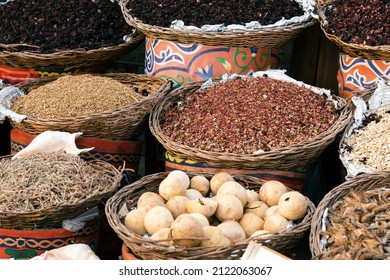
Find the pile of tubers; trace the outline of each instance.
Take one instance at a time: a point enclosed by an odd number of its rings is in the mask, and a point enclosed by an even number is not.
[[[274,180],[266,181],[258,191],[247,189],[238,182],[228,172],[220,172],[215,174],[209,179],[202,175],[197,175],[190,178],[183,170],[173,170],[159,184],[158,192],[146,191],[137,199],[137,207],[129,211],[125,217],[124,222],[125,226],[131,231],[166,246],[203,247],[232,245],[260,235],[262,239],[273,234],[287,229],[304,218],[308,211],[308,200],[300,193],[289,189],[281,182]]]

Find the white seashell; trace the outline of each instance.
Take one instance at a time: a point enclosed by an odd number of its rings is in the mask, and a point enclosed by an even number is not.
[[[95,148],[94,147],[82,149],[78,149],[75,143],[76,139],[82,135],[82,132],[72,133],[65,132],[59,131],[45,131],[34,138],[29,145],[14,155],[12,159],[23,157],[31,154],[38,153],[47,153],[63,151],[72,154],[76,155],[87,152]]]

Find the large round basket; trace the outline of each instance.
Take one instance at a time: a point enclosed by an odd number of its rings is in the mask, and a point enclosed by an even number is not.
[[[251,30],[237,30],[224,32],[220,32],[188,30],[175,29],[146,24],[132,16],[131,12],[127,6],[130,0],[120,0],[119,3],[126,21],[130,25],[141,31],[149,38],[161,39],[186,44],[190,44],[194,43],[211,46],[247,47],[269,48],[269,49],[281,47],[289,40],[299,35],[302,31],[316,22],[314,18],[310,16],[307,20],[299,23],[293,23],[279,26],[258,28]]]
[[[79,132],[83,132],[83,136],[93,138],[117,140],[128,140],[144,131],[150,111],[159,101],[164,96],[171,90],[171,82],[165,79],[154,77],[149,77],[142,74],[120,73],[110,73],[108,74],[90,74],[111,78],[131,87],[137,87],[140,95],[143,90],[149,94],[140,101],[126,106],[108,111],[95,113],[90,115],[70,118],[48,119],[44,119],[33,117],[28,117],[21,122],[17,122],[10,120],[11,125],[15,128],[31,134],[39,134],[47,130],[64,131],[72,133]],[[17,87],[27,93],[33,89],[46,84],[59,78],[59,76],[38,79],[17,84]],[[100,102],[98,99],[90,102]]]
[[[4,229],[27,230],[58,228],[62,228],[62,222],[67,219],[72,219],[92,208],[99,205],[103,200],[108,199],[119,187],[122,177],[121,172],[108,162],[100,161],[91,161],[90,163],[93,168],[100,173],[102,178],[106,178],[110,183],[105,186],[95,186],[99,191],[92,195],[86,198],[80,198],[77,203],[69,203],[65,202],[59,205],[48,207],[44,209],[24,212],[0,212],[0,228]],[[11,156],[3,159],[1,160],[11,160]]]
[[[312,218],[310,233],[310,248],[313,259],[340,259],[339,253],[348,247],[347,245],[340,247],[326,251],[325,245],[327,242],[323,233],[325,229],[325,224],[328,225],[327,216],[332,210],[332,208],[343,203],[344,197],[352,192],[357,193],[372,190],[382,190],[383,197],[384,201],[382,205],[382,214],[388,211],[389,204],[390,172],[376,172],[369,174],[361,174],[347,181],[336,187],[326,194],[317,207]],[[368,229],[363,222],[364,218],[360,221],[358,220],[354,221],[353,215],[339,216],[339,220],[351,220],[348,224],[356,230],[356,234],[362,233],[360,244],[367,244],[362,241],[366,235],[370,234]],[[328,226],[341,227],[340,232],[340,238],[345,241],[352,237],[343,226],[339,224],[335,221],[333,225]],[[370,257],[374,259],[390,258],[390,254],[388,251],[380,255],[374,255]],[[389,246],[386,232],[389,230],[384,228],[383,237],[376,236],[382,239],[386,234],[386,240],[384,239],[382,246]],[[374,210],[372,209],[367,213],[372,216],[374,222],[375,215],[380,213],[376,207]],[[355,213],[360,213],[361,209],[371,203],[366,204],[353,207]],[[383,216],[377,220],[389,223],[389,218],[384,219]],[[358,246],[364,253],[365,246]],[[359,255],[355,255],[359,260]],[[355,259],[351,255],[350,258]],[[366,213],[361,213],[362,216]],[[375,224],[372,228],[375,229]]]
[[[372,46],[365,45],[352,43],[347,43],[343,41],[337,36],[330,33],[326,31],[326,19],[325,12],[328,6],[335,2],[335,0],[317,0],[317,13],[319,17],[320,26],[324,33],[327,38],[341,48],[344,52],[352,57],[359,57],[371,60],[377,60],[390,61],[390,45]]]
[[[216,152],[204,151],[185,145],[177,143],[173,141],[163,133],[160,123],[160,117],[164,111],[169,109],[172,104],[177,101],[179,96],[184,93],[191,94],[199,90],[201,86],[204,82],[192,82],[172,91],[160,102],[155,106],[150,115],[149,122],[150,131],[163,146],[170,155],[183,159],[201,162],[214,167],[230,168],[248,170],[262,169],[279,170],[285,170],[304,169],[311,163],[315,161],[326,147],[333,142],[335,138],[345,127],[349,122],[352,117],[351,106],[345,100],[338,97],[334,97],[339,102],[338,119],[332,124],[330,128],[312,139],[306,140],[294,145],[257,154],[237,154]],[[220,79],[213,79],[217,82]]]
[[[145,176],[139,180],[132,184],[124,187],[115,194],[107,201],[105,211],[109,224],[118,235],[137,257],[147,260],[156,259],[164,260],[169,259],[240,259],[251,240],[265,245],[287,256],[293,257],[295,250],[302,239],[308,232],[312,214],[315,208],[314,204],[307,198],[309,207],[306,215],[301,221],[290,228],[271,235],[266,238],[254,237],[238,243],[227,246],[195,247],[190,248],[177,246],[167,246],[135,233],[126,228],[119,214],[119,212],[125,203],[129,210],[137,206],[137,200],[143,193],[148,191],[158,193],[160,183],[168,174],[166,171]],[[257,178],[244,175],[234,175],[233,178],[247,189],[258,191],[264,181]],[[200,173],[186,172],[190,178],[196,175],[203,175],[209,179],[216,173]]]
[[[62,69],[65,71],[89,68],[101,66],[110,62],[114,61],[119,57],[128,53],[133,50],[143,42],[145,38],[144,34],[135,30],[129,39],[129,40],[118,45],[106,47],[86,51],[77,49],[73,50],[65,50],[47,54],[31,51],[18,51],[17,49],[18,45],[14,45],[0,44],[0,65],[5,65],[13,67],[32,68],[57,68]]]

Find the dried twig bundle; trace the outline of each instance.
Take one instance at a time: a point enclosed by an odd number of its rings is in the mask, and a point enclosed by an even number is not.
[[[22,213],[42,210],[82,203],[88,200],[98,199],[111,192],[117,187],[121,177],[120,172],[107,163],[102,163],[96,162],[96,164],[83,160],[79,156],[63,153],[39,153],[27,157],[13,160],[6,158],[0,160],[0,212],[13,213]]]

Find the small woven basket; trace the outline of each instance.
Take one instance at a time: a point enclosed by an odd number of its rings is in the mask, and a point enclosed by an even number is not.
[[[325,218],[325,214],[337,203],[338,203],[352,190],[356,193],[363,191],[386,187],[384,186],[390,187],[390,172],[377,172],[369,174],[362,174],[344,182],[327,193],[318,205],[313,215],[312,219],[309,239],[310,241],[310,248],[313,259],[332,259],[337,253],[336,251],[334,255],[328,254],[325,255],[324,244],[321,235]],[[383,256],[377,256],[380,260]],[[388,218],[386,222],[390,222]],[[390,255],[388,252],[388,258]]]
[[[5,229],[26,230],[60,228],[62,227],[62,222],[67,219],[72,219],[92,208],[99,205],[102,201],[107,199],[116,191],[120,184],[122,176],[120,171],[109,163],[102,161],[94,161],[90,163],[96,171],[98,170],[102,177],[109,179],[112,183],[106,186],[99,191],[99,193],[86,199],[80,199],[77,203],[69,204],[65,202],[59,206],[55,206],[40,210],[25,212],[0,212],[0,228]],[[9,158],[2,160],[11,160],[10,156]]]
[[[50,119],[44,119],[32,117],[28,117],[21,122],[17,122],[9,120],[13,127],[31,134],[39,134],[47,130],[64,131],[72,133],[79,132],[83,132],[83,136],[92,138],[116,140],[129,140],[130,138],[143,132],[147,122],[148,116],[153,106],[158,103],[160,99],[170,91],[171,87],[171,82],[165,79],[154,77],[149,77],[142,74],[120,73],[111,73],[107,74],[89,74],[104,77],[108,77],[127,85],[132,86],[137,86],[140,93],[144,88],[150,94],[140,101],[126,106],[108,111],[91,114],[87,116],[83,116],[70,118]],[[59,76],[37,79],[17,84],[17,87],[27,93],[33,89],[58,79]]]
[[[390,61],[390,45],[372,46],[368,46],[360,44],[348,43],[341,40],[338,36],[331,34],[326,31],[325,25],[326,21],[325,12],[329,5],[335,2],[335,0],[317,0],[317,13],[319,17],[320,26],[324,33],[327,38],[338,46],[347,54],[352,57],[359,57],[370,60],[377,60]]]
[[[0,65],[5,65],[13,67],[32,68],[57,68],[62,69],[65,71],[89,68],[97,67],[116,60],[119,57],[128,53],[133,50],[144,41],[145,37],[143,33],[135,30],[131,37],[127,42],[114,46],[104,47],[97,49],[85,51],[77,49],[60,51],[48,54],[44,54],[32,51],[17,51],[18,45],[14,45],[0,44]]]
[[[155,106],[150,115],[149,122],[150,131],[163,146],[170,155],[183,159],[204,163],[211,166],[226,168],[231,168],[248,170],[261,169],[274,169],[285,170],[302,169],[306,168],[308,164],[314,162],[326,147],[333,142],[335,138],[345,127],[349,122],[352,117],[351,106],[343,98],[335,97],[341,106],[338,112],[338,118],[329,129],[312,139],[303,141],[295,145],[256,154],[237,154],[214,152],[200,150],[192,147],[176,143],[164,134],[160,125],[160,115],[172,105],[182,93],[191,94],[199,90],[201,86],[204,82],[192,82],[172,91],[160,102]],[[214,81],[219,81],[219,79],[214,79]]]
[[[302,31],[316,22],[316,21],[312,16],[306,21],[299,23],[293,23],[280,26],[259,28],[251,30],[238,30],[226,32],[199,31],[191,30],[182,30],[157,26],[143,23],[143,22],[134,18],[131,14],[131,11],[126,7],[130,0],[120,0],[119,2],[125,19],[127,23],[144,33],[149,38],[154,38],[186,44],[190,44],[195,43],[210,46],[218,46],[241,47],[245,48],[250,47],[266,48],[270,49],[274,48],[278,48],[282,46],[291,39],[299,35]]]
[[[166,171],[145,176],[139,180],[132,184],[124,187],[115,194],[107,201],[105,211],[108,222],[112,228],[137,257],[146,260],[150,260],[154,259],[161,260],[174,259],[178,260],[185,259],[224,259],[229,260],[240,259],[251,240],[265,245],[287,256],[293,257],[296,248],[309,230],[312,214],[315,209],[314,205],[307,197],[308,205],[308,211],[305,217],[297,224],[286,230],[281,231],[265,238],[258,237],[254,237],[238,243],[227,246],[195,247],[190,248],[177,246],[178,247],[163,245],[158,242],[149,239],[135,233],[126,228],[119,214],[120,210],[125,203],[128,209],[136,207],[138,198],[145,192],[153,192],[158,193],[159,184],[168,174]],[[253,190],[258,192],[263,182],[261,179],[244,175],[233,175],[234,179],[248,189]],[[209,179],[215,174],[209,173],[200,173],[186,172],[190,178],[196,175],[202,175]]]

